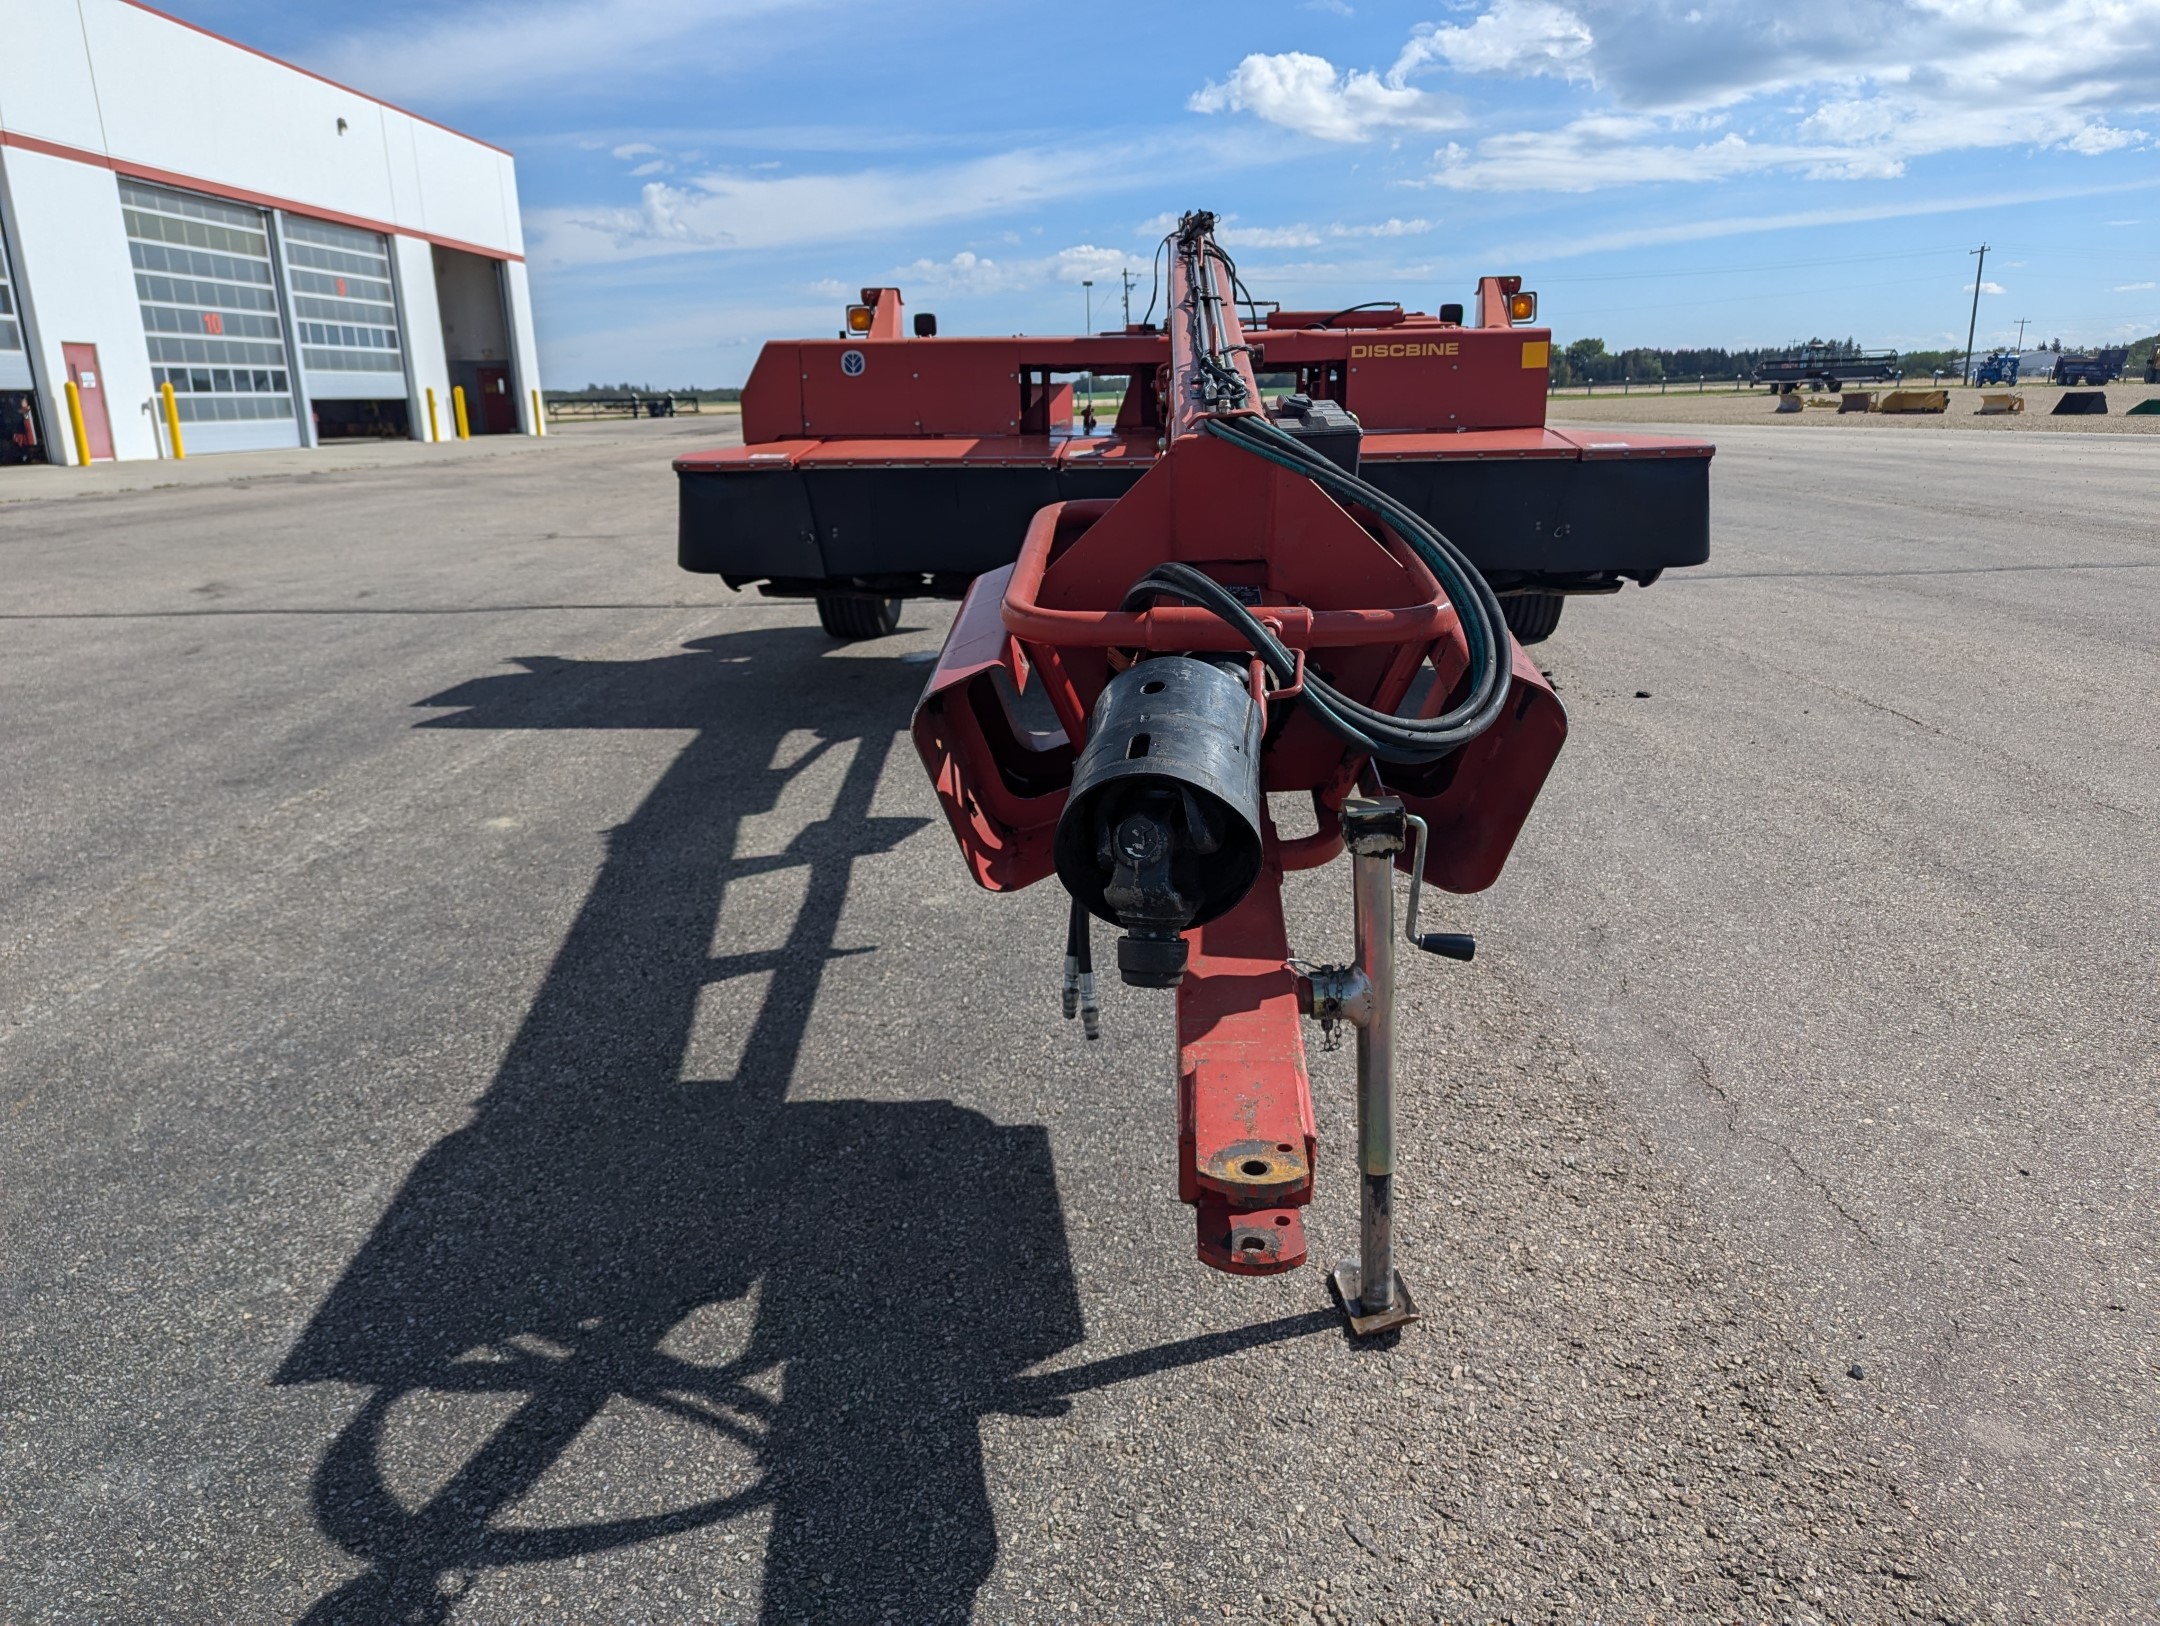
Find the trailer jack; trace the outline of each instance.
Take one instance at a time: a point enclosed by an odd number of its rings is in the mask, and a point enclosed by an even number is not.
[[[1395,995],[1393,873],[1410,831],[1415,833],[1405,940],[1425,952],[1466,961],[1474,958],[1475,942],[1468,934],[1418,932],[1419,898],[1428,832],[1424,819],[1406,812],[1398,798],[1348,802],[1342,813],[1344,840],[1353,862],[1353,924],[1356,960],[1348,965],[1315,967],[1299,981],[1300,1002],[1306,1015],[1321,1022],[1325,1048],[1333,1049],[1337,1025],[1348,1022],[1357,1032],[1356,1112],[1360,1179],[1360,1256],[1339,1261],[1329,1278],[1332,1292],[1354,1334],[1370,1337],[1417,1321],[1420,1315],[1394,1260],[1392,1228],[1395,1165],[1394,1130]]]

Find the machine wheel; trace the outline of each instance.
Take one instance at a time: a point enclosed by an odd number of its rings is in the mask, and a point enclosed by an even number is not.
[[[1555,593],[1511,594],[1500,599],[1506,623],[1518,642],[1527,645],[1539,642],[1550,636],[1559,624],[1565,596]]]
[[[902,602],[900,598],[835,593],[818,595],[816,600],[820,624],[829,635],[842,640],[857,640],[885,636],[897,630]]]

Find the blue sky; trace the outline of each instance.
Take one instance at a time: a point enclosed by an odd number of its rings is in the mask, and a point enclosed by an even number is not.
[[[1970,248],[1989,242],[1979,339],[2094,341],[2160,332],[2160,0],[1439,0],[1411,7],[1319,0],[1076,6],[929,0],[905,7],[818,0],[386,0],[364,13],[260,0],[166,0],[186,17],[510,148],[517,153],[546,382],[739,383],[765,337],[833,331],[853,287],[896,282],[948,332],[1075,331],[1091,276],[1098,327],[1113,319],[1121,268],[1146,269],[1165,217],[1194,206],[1218,210],[1252,292],[1303,307],[1394,297],[1420,309],[1467,296],[1480,272],[1522,272],[1561,340],[1592,334],[1618,345],[1757,345],[1820,333],[1905,349],[1962,344],[1974,277]]]

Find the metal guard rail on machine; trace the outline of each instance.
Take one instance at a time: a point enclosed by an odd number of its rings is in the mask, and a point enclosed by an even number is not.
[[[1064,1010],[1098,1032],[1089,921],[1116,925],[1123,981],[1176,992],[1180,1198],[1195,1208],[1199,1259],[1231,1274],[1274,1274],[1306,1261],[1302,1210],[1313,1196],[1318,1146],[1300,1020],[1356,1029],[1360,1250],[1330,1280],[1353,1330],[1363,1336],[1403,1326],[1419,1313],[1393,1259],[1395,940],[1393,872],[1411,870],[1408,941],[1439,956],[1471,958],[1468,936],[1417,932],[1420,886],[1474,893],[1495,880],[1566,736],[1563,708],[1509,633],[1485,578],[1428,522],[1268,420],[1238,315],[1234,268],[1213,239],[1214,216],[1192,212],[1179,223],[1169,261],[1169,359],[1162,456],[1122,497],[1054,503],[1036,512],[1016,563],[979,577],[966,595],[914,717],[913,736],[976,881],[991,891],[1017,890],[1055,873],[1072,896]],[[1347,849],[1352,860],[1354,961],[1304,970],[1291,956],[1282,907],[1283,874],[1328,863]],[[1309,795],[1315,830],[1284,837],[1269,816],[1269,793]],[[1018,720],[1014,701],[1037,681],[1062,727],[1038,734]],[[1427,666],[1432,673],[1413,715],[1400,714]]]

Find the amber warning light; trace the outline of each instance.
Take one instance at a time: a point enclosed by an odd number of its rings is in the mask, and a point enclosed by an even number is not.
[[[1535,320],[1537,309],[1537,295],[1533,292],[1516,291],[1508,295],[1508,311],[1510,322],[1515,325]]]
[[[868,334],[872,326],[873,311],[871,306],[864,304],[855,304],[847,307],[846,320],[848,332],[854,334]]]

